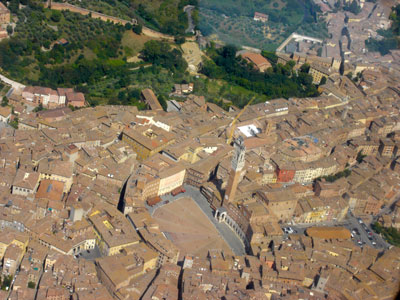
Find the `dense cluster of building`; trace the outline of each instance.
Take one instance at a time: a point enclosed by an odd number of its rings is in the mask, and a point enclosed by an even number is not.
[[[397,248],[384,252],[366,246],[362,250],[346,237],[330,238],[294,235],[287,240],[279,224],[290,221],[312,225],[343,220],[349,211],[363,218],[378,214],[382,206],[390,206],[399,194],[398,132],[400,128],[398,83],[393,69],[382,68],[373,71],[365,70],[358,85],[342,75],[331,76],[321,88],[322,96],[315,98],[276,100],[250,106],[239,115],[238,110],[229,112],[194,95],[181,102],[178,111],[163,113],[153,92],[148,90],[142,95],[153,110],[139,111],[134,107],[113,106],[90,108],[73,111],[67,107],[33,113],[18,107],[20,129],[2,128],[0,138],[0,226],[6,234],[2,239],[3,276],[15,275],[11,290],[0,292],[11,299],[28,298],[35,293],[46,299],[68,299],[72,295],[78,299],[140,299],[158,299],[183,295],[184,299],[234,297],[254,299],[313,297],[322,299],[325,294],[362,299],[388,299],[393,296],[398,277],[398,267],[392,258],[399,255]],[[241,241],[249,255],[242,257],[211,249],[206,257],[195,257],[183,252],[162,232],[148,209],[147,200],[168,194],[185,184],[198,188],[208,201],[218,221],[227,224]],[[382,224],[398,224],[400,209],[382,217]],[[80,259],[80,255],[98,251],[95,261]],[[394,288],[379,289],[383,281]],[[183,268],[176,264],[184,258]],[[335,181],[325,179],[334,176]]]
[[[347,229],[319,225],[341,223],[350,213],[368,223],[375,216],[382,226],[400,228],[400,165],[400,69],[399,60],[390,63],[370,62],[368,68],[361,68],[350,60],[347,67],[361,72],[357,82],[339,74],[340,60],[334,55],[317,56],[311,52],[294,52],[289,54],[278,53],[279,63],[294,60],[296,70],[307,62],[315,83],[325,82],[319,86],[320,97],[277,99],[248,106],[242,110],[234,106],[228,111],[194,94],[188,95],[185,101],[169,101],[166,113],[151,88],[142,90],[142,98],[149,110],[140,111],[134,106],[104,106],[74,110],[67,106],[86,106],[83,94],[61,88],[25,87],[20,101],[14,99],[14,107],[0,107],[0,239],[1,281],[0,299],[86,299],[90,300],[131,299],[393,299],[398,289],[400,274],[399,247],[383,248],[357,244]],[[179,193],[184,192],[186,197],[193,197],[183,186],[197,191],[206,207],[212,209],[211,224],[224,224],[245,250],[246,255],[211,248],[202,256],[188,253],[172,241],[173,232],[164,232],[153,212],[170,201],[160,201],[171,194],[179,201]],[[269,67],[259,54],[241,53],[242,57],[262,71]],[[281,228],[290,222],[308,227],[305,234],[289,234]],[[175,85],[175,93],[186,94],[193,92],[193,85]],[[50,109],[38,112],[28,111],[26,103],[41,105]],[[384,14],[378,2],[369,18]],[[18,130],[5,124],[18,117]],[[308,37],[294,36],[309,44]],[[255,14],[262,22],[267,16]],[[362,11],[374,4],[366,2]],[[358,24],[365,22],[364,11]],[[333,51],[325,45],[325,52]],[[383,207],[390,208],[383,214]]]
[[[57,91],[47,87],[33,86],[26,86],[22,92],[22,100],[28,103],[36,106],[41,105],[46,108],[53,108],[69,106],[78,107],[82,107],[86,105],[84,94],[79,92],[75,92],[72,88],[57,88]]]

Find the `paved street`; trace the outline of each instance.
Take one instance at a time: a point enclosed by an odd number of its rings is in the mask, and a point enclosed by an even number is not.
[[[188,197],[192,198],[211,222],[216,228],[221,236],[229,246],[233,252],[237,255],[242,255],[246,254],[244,246],[242,242],[230,228],[229,226],[224,223],[218,223],[215,219],[213,215],[213,211],[210,206],[206,198],[200,193],[199,189],[189,185],[184,185],[186,192],[178,195],[174,197],[170,193],[165,195],[161,197],[163,201],[152,207],[146,206],[148,209],[150,214],[153,215],[154,211],[158,208],[165,204],[165,200],[166,201],[172,202],[182,197]]]
[[[82,251],[77,258],[78,259],[83,258],[87,260],[92,261],[99,257],[101,257],[101,254],[99,249],[97,245],[96,246],[94,249],[89,250],[89,252],[87,252],[87,250]]]
[[[298,234],[304,234],[308,227],[321,226],[342,226],[352,231],[357,228],[358,234],[353,233],[354,237],[352,239],[354,243],[358,246],[368,245],[369,246],[378,249],[387,249],[391,246],[383,240],[382,237],[375,233],[370,226],[364,223],[360,224],[357,218],[350,213],[349,212],[345,220],[341,222],[325,222],[314,224],[304,224],[286,225],[282,225],[282,227],[290,227]],[[370,240],[367,233],[366,228],[372,232],[372,239]],[[377,244],[375,245],[372,244],[373,240]],[[361,241],[361,245],[357,242]]]
[[[8,78],[3,75],[0,74],[0,80],[4,81],[6,83],[11,85],[12,87],[13,88],[19,90],[23,90],[25,87],[26,86],[22,84],[12,80]]]
[[[194,8],[195,10],[195,6],[191,5],[188,5],[184,7],[184,12],[187,13],[188,21],[188,27],[185,31],[185,33],[194,33],[194,28],[195,28],[192,17],[192,12]]]

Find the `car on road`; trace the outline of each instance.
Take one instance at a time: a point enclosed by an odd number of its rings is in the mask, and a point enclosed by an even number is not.
[[[294,232],[293,228],[289,227],[285,227],[287,228],[284,228],[284,232],[288,234],[290,234],[294,233]]]
[[[376,242],[374,241],[372,241],[372,245],[375,246],[376,244]]]
[[[369,231],[367,232],[368,236],[368,237],[372,237],[373,235],[371,231]]]
[[[90,250],[86,250],[87,253],[90,253]]]
[[[360,245],[362,245],[364,243],[360,240],[359,240],[356,242]]]
[[[358,222],[361,224],[363,224],[363,222],[361,218],[358,218]]]
[[[355,234],[359,235],[360,234],[358,229],[357,228],[353,228],[352,232]]]
[[[290,234],[294,233],[294,230],[290,227],[284,227],[283,230],[286,234]]]

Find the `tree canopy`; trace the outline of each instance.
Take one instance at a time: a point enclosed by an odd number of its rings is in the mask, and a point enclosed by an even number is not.
[[[144,48],[141,53],[142,58],[147,62],[149,62],[155,65],[159,65],[163,67],[172,71],[176,70],[182,72],[186,71],[187,65],[185,60],[183,59],[181,51],[177,49],[172,49],[168,43],[163,41],[161,42],[154,40],[152,40],[145,43]]]
[[[251,91],[267,95],[268,99],[280,98],[318,96],[318,92],[315,85],[312,84],[312,77],[301,68],[297,73],[294,69],[295,64],[292,60],[285,65],[277,64],[272,60],[273,68],[268,69],[265,73],[261,73],[239,56],[236,56],[237,49],[233,46],[229,45],[219,49],[209,48],[208,53],[212,60],[206,59],[203,65],[201,72],[210,78],[219,79],[223,79],[241,86]]]

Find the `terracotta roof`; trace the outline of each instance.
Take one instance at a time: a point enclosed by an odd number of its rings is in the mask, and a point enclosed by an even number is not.
[[[163,110],[163,109],[154,93],[151,89],[144,89],[142,92],[142,96],[143,96],[146,102],[150,107],[153,110]]]
[[[241,57],[253,63],[259,68],[265,66],[271,66],[270,62],[264,57],[260,54],[256,53],[246,52],[242,54],[241,53]]]
[[[85,98],[83,93],[70,92],[66,92],[66,98],[68,103],[72,102],[73,105],[76,102],[83,103],[85,102]]]
[[[46,179],[41,181],[40,185],[36,194],[36,199],[43,198],[50,200],[58,201],[62,200],[64,184],[63,182],[52,180],[48,180]]]
[[[1,1],[0,3],[0,12],[4,13],[9,12],[9,10]]]
[[[350,239],[351,235],[349,230],[343,227],[311,227],[306,230],[307,235],[314,238],[331,239]]]
[[[11,111],[12,111],[11,107],[1,107],[0,105],[0,115],[4,117],[7,117],[11,115]]]
[[[15,186],[29,189],[33,190],[36,186],[39,180],[39,173],[33,173],[26,172],[22,170],[18,170],[13,182],[13,186]]]
[[[262,13],[256,12],[255,11],[254,17],[265,18],[263,19],[268,19],[268,15]]]
[[[72,112],[70,108],[68,107],[61,107],[63,108],[59,108],[48,110],[44,110],[37,113],[38,117],[45,118],[55,118],[64,116],[69,113]]]

